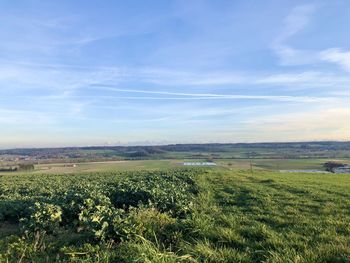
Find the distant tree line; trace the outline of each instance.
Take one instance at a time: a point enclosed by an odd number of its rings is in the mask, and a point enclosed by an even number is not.
[[[24,171],[30,171],[34,170],[34,165],[32,164],[17,164],[19,165],[10,166],[0,167],[0,172],[7,172]]]

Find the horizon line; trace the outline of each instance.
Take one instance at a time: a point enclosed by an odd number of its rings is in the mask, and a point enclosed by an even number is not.
[[[328,143],[326,142],[333,143],[350,143],[350,140],[308,140],[302,141],[266,141],[244,142],[205,142],[183,143],[168,143],[160,144],[162,143],[138,144],[126,144],[104,145],[100,144],[94,145],[70,146],[66,146],[38,147],[24,147],[4,148],[0,148],[0,151],[16,150],[45,149],[59,149],[82,148],[99,148],[104,147],[108,148],[115,147],[152,147],[163,146],[186,145],[221,145],[230,144],[234,145],[241,144],[281,144],[304,143]]]

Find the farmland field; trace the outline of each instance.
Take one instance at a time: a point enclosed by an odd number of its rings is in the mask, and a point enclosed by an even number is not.
[[[218,168],[170,169],[135,171],[113,171],[67,174],[8,174],[0,176],[0,262],[350,262],[350,175],[323,174],[281,173],[259,169],[252,172],[242,166],[223,166]]]
[[[85,172],[89,172],[128,171],[149,170],[169,169],[182,167],[184,162],[201,162],[206,159],[164,159],[160,160],[127,160],[111,161],[89,162],[63,163],[54,163],[34,164],[34,170],[25,172],[25,173],[30,174],[34,173],[37,174],[73,174]],[[218,158],[211,161],[215,162],[219,167],[234,169],[249,169],[252,163],[253,168],[258,170],[265,169],[275,171],[293,169],[310,169],[323,170],[323,164],[328,161],[333,159],[316,158],[280,159],[238,159],[222,159]],[[17,174],[23,174],[23,171],[9,172],[0,171],[0,175]],[[350,164],[350,159],[337,158],[336,161],[341,163]]]

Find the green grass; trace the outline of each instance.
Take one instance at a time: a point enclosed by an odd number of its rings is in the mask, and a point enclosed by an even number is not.
[[[259,172],[252,175],[248,172],[213,172],[203,175],[199,178],[200,192],[197,209],[193,219],[195,237],[187,249],[202,260],[209,262],[335,262],[350,262],[350,175],[300,174],[286,174],[266,172]]]
[[[331,160],[329,159],[259,159],[255,159],[257,160],[253,160],[253,164],[257,167],[267,169],[273,170],[294,169],[317,169],[321,170],[325,168],[323,168],[323,164]],[[349,163],[349,160],[345,159],[334,159],[342,163]]]
[[[298,159],[250,159],[252,160],[246,159],[221,159],[215,160],[218,164],[227,168],[240,169],[250,169],[250,161],[251,161],[254,169],[259,169],[276,171],[281,170],[304,170],[311,169],[320,170],[324,170],[323,164],[330,161],[330,160],[348,164],[350,163],[349,159],[330,159],[308,158],[302,158]]]
[[[153,209],[142,210],[136,216],[146,230],[137,238],[118,243],[106,241],[100,242],[85,240],[82,234],[63,229],[58,236],[37,237],[37,239],[17,241],[18,227],[4,223],[0,227],[0,241],[4,252],[10,246],[18,255],[17,259],[21,258],[22,253],[30,253],[34,262],[45,262],[47,257],[55,262],[267,262],[271,263],[298,262],[350,262],[350,174],[318,174],[282,173],[260,170],[255,170],[252,175],[249,170],[210,169],[201,171],[195,178],[198,191],[190,213],[184,217],[175,217],[166,213],[160,213]],[[129,175],[137,176],[136,172],[115,176],[107,172],[99,174],[91,174],[52,176],[26,175],[4,176],[0,178],[3,189],[13,188],[22,191],[23,187],[32,188],[45,186],[44,193],[58,184],[54,180],[60,180],[63,189],[81,181],[91,181],[109,182],[116,179],[120,180]],[[7,257],[3,251],[3,259]],[[297,162],[292,165],[302,165]],[[26,247],[25,252],[21,248]],[[158,174],[163,172],[153,172]]]

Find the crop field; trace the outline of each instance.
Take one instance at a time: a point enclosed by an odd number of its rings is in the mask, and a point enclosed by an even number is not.
[[[178,169],[151,171],[116,171],[67,174],[9,174],[0,176],[0,262],[350,262],[350,175],[324,174],[281,173],[261,170],[252,171],[239,169]]]

